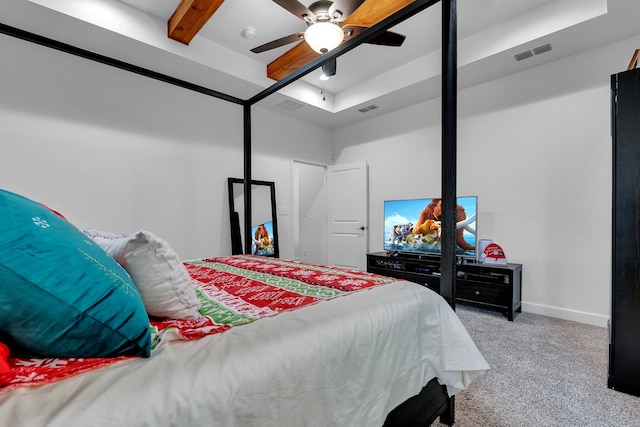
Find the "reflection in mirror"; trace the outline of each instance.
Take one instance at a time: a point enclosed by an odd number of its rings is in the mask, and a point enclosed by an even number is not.
[[[243,254],[243,238],[245,242],[244,248],[248,246],[246,239],[250,239],[251,254],[264,256],[279,257],[279,241],[278,237],[275,192],[275,182],[251,180],[251,229],[247,235],[244,229],[244,180],[239,178],[228,178],[232,255]]]

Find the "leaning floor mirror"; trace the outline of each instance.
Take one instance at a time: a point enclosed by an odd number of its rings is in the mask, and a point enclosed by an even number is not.
[[[251,180],[251,229],[245,234],[244,225],[244,180],[239,178],[228,178],[229,201],[231,232],[232,254],[236,255],[244,253],[243,244],[244,239],[251,238],[251,254],[263,256],[279,257],[279,245],[276,209],[275,182]]]

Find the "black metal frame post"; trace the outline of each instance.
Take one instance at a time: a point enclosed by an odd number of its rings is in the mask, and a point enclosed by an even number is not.
[[[244,219],[245,241],[245,253],[250,255],[252,242],[250,233],[252,225],[251,226],[252,210],[252,177],[251,172],[252,166],[251,149],[252,151],[251,136],[251,104],[243,104],[243,113],[244,117],[243,121],[244,137],[244,143],[243,147],[244,153]]]
[[[442,172],[442,223],[441,274],[440,293],[455,310],[456,246],[455,236],[456,230],[456,171],[457,149],[456,144],[457,110],[457,19],[456,0],[442,0],[442,87],[442,151],[441,156]]]

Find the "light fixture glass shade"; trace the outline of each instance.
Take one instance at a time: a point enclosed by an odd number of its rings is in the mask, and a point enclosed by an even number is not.
[[[328,22],[318,22],[308,27],[304,33],[304,38],[311,48],[318,53],[322,54],[326,53],[339,46],[342,42],[344,38],[344,32],[338,25]]]

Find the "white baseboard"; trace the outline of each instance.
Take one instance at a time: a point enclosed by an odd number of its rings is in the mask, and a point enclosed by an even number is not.
[[[522,302],[522,311],[538,314],[561,319],[603,327],[608,327],[609,321],[609,316],[567,309],[558,307],[543,305],[532,303]]]

